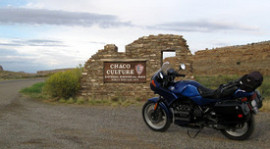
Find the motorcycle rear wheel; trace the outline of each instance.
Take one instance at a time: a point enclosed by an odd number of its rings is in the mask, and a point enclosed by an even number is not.
[[[251,113],[251,116],[249,120],[243,124],[241,128],[229,129],[225,129],[221,130],[222,134],[228,138],[234,140],[245,140],[249,138],[253,132],[254,130],[255,124],[254,117]]]
[[[163,110],[160,106],[154,113],[154,110],[155,102],[151,101],[147,101],[144,105],[142,111],[143,118],[145,123],[146,123],[149,128],[155,131],[158,131],[163,132],[167,130],[170,126],[172,121],[171,120],[171,119],[167,114],[164,109]]]

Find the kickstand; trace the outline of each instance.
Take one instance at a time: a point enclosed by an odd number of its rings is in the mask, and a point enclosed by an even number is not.
[[[197,133],[193,136],[190,135],[190,131],[188,129],[187,132],[188,136],[191,138],[196,138],[199,133],[200,133],[203,128],[204,127],[200,127],[200,129],[196,132]]]

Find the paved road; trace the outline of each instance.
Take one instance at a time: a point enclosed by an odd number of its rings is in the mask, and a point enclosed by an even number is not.
[[[0,82],[0,149],[11,148],[23,148],[27,149],[46,148],[63,148],[67,149],[98,148],[179,148],[196,148],[200,149],[207,148],[237,148],[251,149],[270,148],[270,113],[259,113],[256,117],[257,126],[253,135],[248,141],[234,141],[226,139],[222,134],[217,131],[210,129],[205,129],[200,133],[196,139],[189,138],[186,133],[187,129],[172,125],[166,133],[160,133],[151,131],[143,122],[141,115],[141,107],[137,106],[125,107],[113,107],[89,106],[67,105],[59,105],[49,104],[22,97],[18,92],[21,88],[43,80],[37,79],[30,80],[20,80]]]

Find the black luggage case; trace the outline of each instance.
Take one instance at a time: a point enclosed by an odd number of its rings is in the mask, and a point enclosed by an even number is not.
[[[255,71],[249,74],[244,75],[243,77],[239,79],[239,82],[240,86],[239,84],[240,89],[244,90],[248,92],[252,92],[253,91],[261,85],[263,81],[263,77],[261,73],[257,71]]]
[[[214,107],[214,112],[215,110],[216,114],[220,121],[218,122],[223,123],[227,123],[225,124],[231,123],[235,123],[244,122],[249,116],[250,110],[248,106],[248,105],[235,100],[225,100],[223,101],[217,102]]]

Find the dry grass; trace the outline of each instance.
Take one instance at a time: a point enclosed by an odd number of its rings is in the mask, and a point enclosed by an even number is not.
[[[259,110],[265,112],[270,112],[270,99],[267,99],[263,101],[263,107]]]

